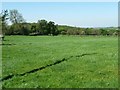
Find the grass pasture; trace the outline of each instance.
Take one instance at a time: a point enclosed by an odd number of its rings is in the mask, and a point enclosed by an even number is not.
[[[118,38],[114,36],[80,36],[28,36],[6,36],[2,46],[2,69],[3,71],[2,78],[6,77],[11,75],[11,78],[7,79],[2,82],[3,87],[8,88],[97,88],[114,88],[118,87]]]

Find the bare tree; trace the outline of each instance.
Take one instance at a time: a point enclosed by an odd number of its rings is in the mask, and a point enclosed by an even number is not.
[[[18,11],[18,10],[13,9],[15,10],[10,10],[10,21],[14,24],[26,22],[25,21],[23,17]]]

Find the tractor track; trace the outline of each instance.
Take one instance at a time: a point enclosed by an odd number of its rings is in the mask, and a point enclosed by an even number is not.
[[[61,60],[57,60],[56,62],[43,66],[39,68],[34,69],[24,73],[20,74],[11,74],[2,78],[1,80],[0,78],[0,82],[11,79],[16,76],[23,76],[27,74],[33,73],[47,68],[61,63],[65,61],[67,61],[73,57],[82,57],[88,55],[93,55],[98,53],[87,53],[85,54],[78,55],[74,56],[71,56],[67,58],[62,58]]]

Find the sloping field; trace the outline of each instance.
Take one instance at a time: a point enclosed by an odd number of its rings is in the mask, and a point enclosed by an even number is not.
[[[118,38],[113,36],[109,37],[97,36],[91,37],[93,36],[82,36],[84,37],[76,36],[6,36],[2,46],[2,67],[3,73],[1,81],[3,82],[3,87],[8,88],[96,88],[94,87],[101,88],[101,87],[108,88],[116,88],[118,85]]]

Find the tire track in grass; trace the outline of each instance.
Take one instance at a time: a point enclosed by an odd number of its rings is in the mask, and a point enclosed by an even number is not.
[[[85,53],[87,54],[83,54],[74,56],[67,57],[69,58],[64,58],[60,60],[57,60],[56,62],[49,64],[45,66],[43,66],[39,68],[34,69],[30,71],[20,74],[11,74],[2,78],[1,80],[0,78],[0,82],[11,79],[16,76],[23,76],[27,74],[33,73],[44,69],[50,67],[61,63],[65,61],[67,61],[73,57],[82,57],[88,55],[93,55],[98,53]]]

